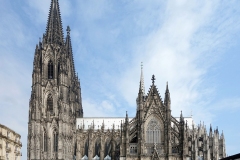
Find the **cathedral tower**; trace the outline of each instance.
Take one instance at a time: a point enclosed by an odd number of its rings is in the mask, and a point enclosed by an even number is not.
[[[75,72],[74,62],[71,43],[70,32],[70,26],[67,27],[67,35],[64,41],[61,18],[58,0],[51,0],[51,4],[49,14],[46,30],[46,32],[43,36],[42,41],[36,46],[33,65],[32,80],[32,90],[29,105],[28,139],[28,160],[33,159],[72,159],[75,153],[76,139],[76,118],[82,118],[83,114],[80,82]]]

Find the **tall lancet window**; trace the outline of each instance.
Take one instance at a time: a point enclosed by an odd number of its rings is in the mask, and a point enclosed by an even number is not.
[[[44,130],[43,139],[43,148],[44,152],[47,152],[47,135],[45,131]]]
[[[57,152],[58,150],[58,132],[57,134],[56,129],[53,133],[53,148],[54,152]]]
[[[48,79],[53,79],[53,62],[50,60],[48,63]]]
[[[154,118],[150,120],[147,126],[146,135],[146,142],[149,143],[160,143],[160,127],[158,121]]]
[[[51,95],[49,93],[47,100],[47,107],[50,112],[53,113],[53,100]]]

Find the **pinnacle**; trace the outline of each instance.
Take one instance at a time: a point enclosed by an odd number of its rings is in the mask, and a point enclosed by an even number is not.
[[[141,62],[141,71],[140,82],[140,86],[139,91],[143,93],[143,96],[145,96],[145,89],[144,82],[143,69],[143,62]]]
[[[168,82],[166,82],[166,93],[169,93]]]

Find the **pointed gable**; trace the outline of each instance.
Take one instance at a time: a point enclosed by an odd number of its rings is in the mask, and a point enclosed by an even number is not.
[[[148,93],[146,97],[145,105],[144,108],[145,114],[144,118],[147,119],[147,117],[148,117],[152,114],[157,114],[163,121],[165,118],[163,111],[164,113],[164,107],[161,96],[160,95],[154,83],[155,79],[155,77],[153,74],[152,80],[152,84]]]

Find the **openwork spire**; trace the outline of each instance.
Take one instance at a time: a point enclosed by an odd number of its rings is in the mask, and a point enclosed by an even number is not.
[[[140,90],[143,94],[145,97],[145,90],[144,81],[143,68],[143,62],[141,62],[141,70],[140,83]]]
[[[47,27],[46,26],[45,42],[48,43],[63,45],[63,37],[62,24],[60,11],[59,7],[59,3],[58,0],[51,0],[51,4],[49,13]]]

